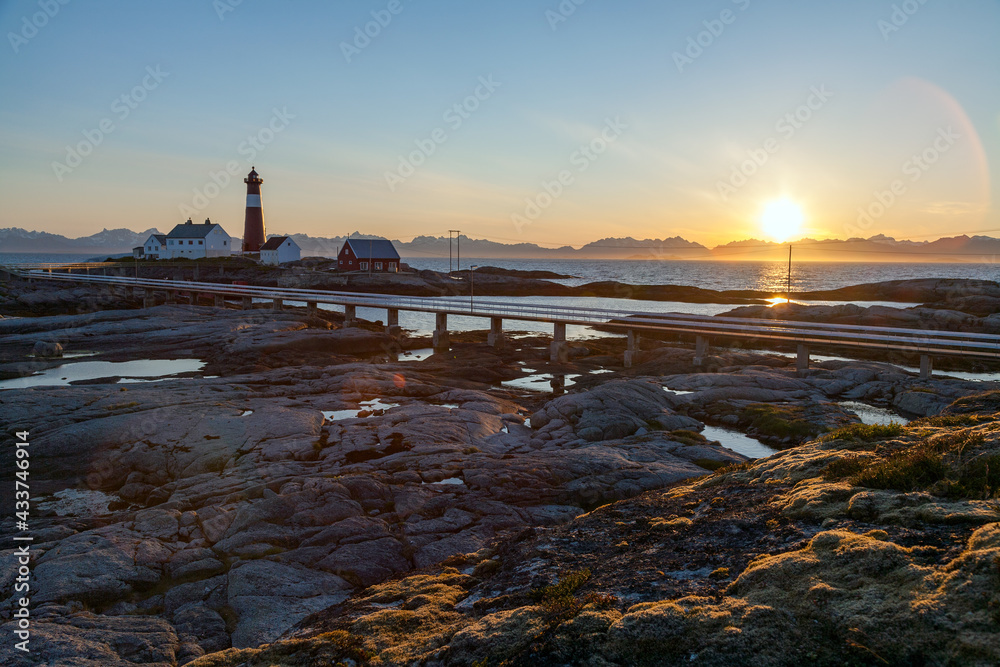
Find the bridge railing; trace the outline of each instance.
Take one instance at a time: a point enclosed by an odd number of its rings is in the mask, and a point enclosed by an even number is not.
[[[900,350],[921,354],[960,355],[1000,358],[1000,337],[990,334],[939,330],[804,322],[798,321],[622,310],[536,303],[507,303],[484,299],[476,301],[468,297],[425,297],[227,284],[219,283],[56,273],[37,269],[20,273],[29,277],[70,282],[81,282],[138,287],[152,290],[208,293],[226,296],[399,310],[525,321],[534,321],[595,326],[616,330],[661,331],[708,337],[755,339],[805,344]]]

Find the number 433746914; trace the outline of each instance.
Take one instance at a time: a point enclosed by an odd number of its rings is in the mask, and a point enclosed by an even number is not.
[[[26,523],[30,507],[29,500],[29,487],[27,483],[29,472],[29,452],[28,431],[20,431],[15,434],[18,440],[16,444],[16,464],[18,469],[15,475],[18,479],[15,484],[16,516],[19,521]]]

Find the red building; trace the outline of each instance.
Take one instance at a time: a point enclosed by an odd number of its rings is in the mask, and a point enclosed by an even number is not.
[[[394,273],[399,270],[400,258],[391,241],[370,239],[347,239],[338,256],[338,271],[357,271]]]

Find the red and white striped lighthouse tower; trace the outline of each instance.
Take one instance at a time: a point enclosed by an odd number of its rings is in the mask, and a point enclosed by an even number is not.
[[[260,186],[263,181],[253,167],[244,181],[247,185],[247,195],[244,231],[242,249],[243,253],[255,253],[260,251],[260,247],[264,244],[266,240],[261,201]]]

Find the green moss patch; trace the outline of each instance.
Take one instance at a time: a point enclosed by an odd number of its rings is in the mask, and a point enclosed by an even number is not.
[[[760,434],[777,438],[791,437],[798,440],[814,437],[825,430],[820,426],[806,419],[804,409],[798,406],[789,405],[752,404],[745,407],[741,412],[741,421],[746,422]]]

